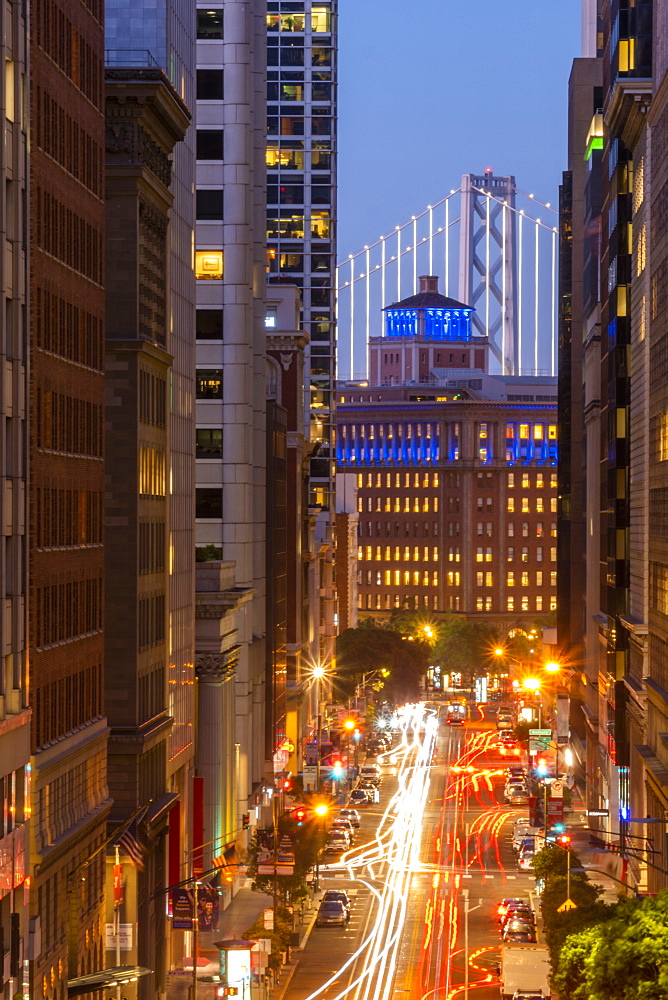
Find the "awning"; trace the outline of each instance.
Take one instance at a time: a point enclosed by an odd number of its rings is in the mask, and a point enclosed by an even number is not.
[[[68,985],[68,998],[77,997],[93,991],[127,984],[135,981],[144,976],[152,974],[152,970],[140,966],[128,967],[120,966],[102,970],[69,980]]]

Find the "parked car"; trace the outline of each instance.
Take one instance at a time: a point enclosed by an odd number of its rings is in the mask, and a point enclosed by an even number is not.
[[[535,849],[527,848],[526,850],[521,852],[518,859],[518,865],[521,871],[531,871],[532,869],[531,863],[535,855]]]
[[[523,905],[514,905],[510,906],[502,920],[502,929],[505,929],[510,921],[515,919],[519,920],[523,920],[535,927],[535,915],[530,905],[526,903]]]
[[[348,893],[343,890],[334,889],[330,889],[325,891],[321,902],[337,901],[343,904],[346,910],[347,915],[349,919],[351,908],[351,901]]]
[[[344,905],[340,900],[328,900],[324,899],[320,904],[316,918],[316,926],[325,926],[332,925],[345,927],[349,918],[349,914]]]
[[[361,819],[358,811],[353,808],[344,808],[339,811],[338,815],[342,818],[349,820],[349,821],[354,828],[359,828]]]

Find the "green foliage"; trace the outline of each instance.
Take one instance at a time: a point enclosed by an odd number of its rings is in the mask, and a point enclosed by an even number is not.
[[[662,892],[657,897],[638,900],[622,899],[616,906],[608,908],[608,918],[597,925],[569,936],[564,943],[553,980],[562,1000],[664,1000],[668,995],[668,892]]]
[[[515,736],[518,741],[525,742],[529,742],[529,732],[532,724],[525,720],[522,720],[516,724],[513,731]]]
[[[489,668],[493,650],[498,640],[497,632],[490,624],[480,621],[473,621],[455,613],[448,612],[438,621],[433,649],[433,662],[449,672],[461,672],[464,687],[472,687],[475,677],[484,674]]]
[[[272,970],[277,971],[282,965],[281,953],[287,951],[293,927],[292,915],[286,907],[278,907],[274,919],[274,931],[269,931],[264,928],[264,917],[259,917],[242,935],[243,940],[257,940],[268,937],[271,941],[271,952],[268,964]]]
[[[310,869],[314,867],[324,842],[324,836],[322,824],[314,818],[309,820],[300,828],[290,816],[284,814],[279,821],[278,828],[279,839],[286,833],[294,844],[295,862],[293,875],[277,875],[276,882],[279,899],[285,903],[293,903],[306,897],[308,893],[306,876]],[[252,890],[272,895],[274,890],[274,875],[261,875],[257,873],[259,846],[258,837],[256,834],[252,840],[249,855],[249,876],[253,879]]]
[[[212,544],[202,545],[195,548],[196,562],[218,561],[222,559],[222,549]]]
[[[362,680],[363,674],[383,669],[388,670],[388,676],[384,680],[384,692],[389,700],[397,704],[416,699],[420,696],[420,683],[429,664],[429,645],[423,641],[403,639],[401,634],[392,627],[368,619],[362,621],[357,629],[347,629],[337,637],[337,671],[335,679],[335,692],[337,697],[348,697],[353,694],[356,684]]]

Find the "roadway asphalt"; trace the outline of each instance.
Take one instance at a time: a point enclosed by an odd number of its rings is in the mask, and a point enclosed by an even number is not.
[[[364,809],[354,848],[367,843],[371,866],[327,871],[322,887],[343,887],[353,899],[351,918],[347,928],[314,927],[285,994],[285,1000],[308,1000],[316,994],[323,1000],[334,1000],[343,994],[351,1000],[431,1000],[463,1000],[465,993],[466,896],[468,892],[468,951],[469,985],[478,1000],[499,1000],[500,993],[496,971],[501,952],[495,906],[503,896],[518,896],[533,900],[534,878],[518,870],[510,844],[512,821],[527,809],[506,807],[502,802],[503,772],[507,765],[491,745],[494,725],[481,719],[462,728],[439,727],[429,774],[428,794],[414,820],[420,853],[413,856],[401,890],[406,904],[401,922],[400,939],[392,961],[370,987],[365,979],[355,985],[368,963],[371,946],[362,947],[384,912],[377,896],[389,874],[380,852],[374,861],[372,853],[377,831],[387,830],[389,821],[384,812],[397,793],[401,763],[384,767],[380,804]]]

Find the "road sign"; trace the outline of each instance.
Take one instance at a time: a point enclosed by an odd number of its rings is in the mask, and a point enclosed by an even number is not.
[[[605,809],[596,809],[592,810],[587,810],[585,814],[589,817],[607,817],[609,814],[609,810]]]
[[[546,751],[550,749],[552,738],[552,731],[549,729],[529,729],[529,751],[530,755],[534,755]]]
[[[562,905],[557,908],[557,912],[565,912],[577,908],[577,904],[575,903],[569,898]]]
[[[265,930],[274,931],[274,912],[273,908],[265,908],[263,911],[263,926]]]
[[[563,782],[559,780],[552,781],[550,786],[551,796],[559,799],[563,798]]]
[[[132,941],[133,923],[123,923],[119,924],[120,951],[131,951],[133,946]],[[117,939],[114,933],[114,927],[113,923],[107,923],[105,929],[105,945],[107,950],[112,950],[116,948],[117,943]]]

